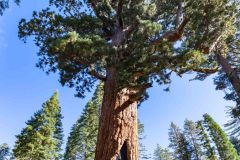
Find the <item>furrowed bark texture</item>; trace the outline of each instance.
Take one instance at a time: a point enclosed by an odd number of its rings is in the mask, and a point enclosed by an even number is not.
[[[218,63],[222,66],[223,71],[227,74],[228,78],[237,94],[240,99],[240,79],[238,75],[236,70],[233,68],[232,67],[228,62],[226,58],[219,54],[216,54]]]
[[[117,84],[115,79],[116,71],[113,69],[109,69],[108,74],[107,80],[105,81],[103,103],[101,111],[100,128],[99,127],[98,140],[96,150],[95,160],[116,160],[120,155],[120,151],[123,145],[127,147],[126,151],[127,156],[127,160],[137,160],[138,155],[138,151],[137,114],[137,102],[130,103],[128,107],[121,107],[125,102],[129,100],[129,93],[132,92],[128,89],[123,89],[116,93],[116,88]]]

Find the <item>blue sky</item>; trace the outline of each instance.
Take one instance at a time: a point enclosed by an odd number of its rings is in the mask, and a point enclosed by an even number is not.
[[[84,106],[93,93],[88,93],[85,99],[74,98],[74,89],[61,86],[58,81],[58,75],[54,74],[47,75],[42,71],[35,67],[37,60],[36,54],[38,50],[30,39],[26,45],[18,39],[17,34],[18,29],[17,27],[18,23],[21,18],[27,18],[31,17],[32,11],[41,9],[45,7],[47,1],[37,0],[32,1],[23,1],[19,7],[12,3],[10,9],[6,11],[2,17],[0,15],[0,144],[6,142],[12,147],[14,145],[15,135],[20,133],[26,122],[34,112],[41,108],[42,103],[46,101],[51,96],[55,90],[59,91],[60,97],[59,97],[62,108],[65,142],[71,127],[75,122],[81,113]],[[174,77],[171,86],[171,92],[164,92],[163,87],[155,85],[153,88],[149,89],[150,98],[142,104],[139,110],[139,117],[141,121],[145,126],[145,132],[146,138],[144,142],[149,153],[152,153],[157,143],[163,146],[168,146],[168,129],[171,121],[182,127],[183,123],[186,118],[194,120],[200,120],[203,113],[208,113],[221,125],[227,122],[225,111],[225,106],[232,104],[223,99],[224,93],[221,91],[215,91],[215,87],[213,84],[213,77],[210,77],[203,82],[197,81],[189,81],[194,75],[187,75],[182,78]]]

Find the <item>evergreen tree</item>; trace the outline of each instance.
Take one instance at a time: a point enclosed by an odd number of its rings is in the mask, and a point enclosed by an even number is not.
[[[232,136],[231,135],[230,140],[236,150],[239,156],[240,154],[240,140],[237,138]]]
[[[168,149],[164,148],[163,148],[157,144],[157,146],[155,150],[154,151],[153,156],[153,160],[174,160],[173,155]]]
[[[191,159],[196,160],[201,160],[202,155],[201,144],[200,146],[199,135],[200,131],[197,127],[196,123],[190,120],[187,120],[186,118],[184,125],[184,134],[188,142],[189,142],[192,154],[192,155]]]
[[[63,135],[62,132],[62,125],[61,120],[62,118],[61,113],[61,109],[59,105],[58,98],[58,94],[56,91],[51,98],[47,102],[43,104],[42,109],[36,112],[30,120],[26,122],[27,126],[24,128],[20,134],[16,136],[17,138],[13,151],[13,153],[17,160],[44,160],[42,159],[51,160],[57,160],[61,158],[61,147]]]
[[[64,155],[64,159],[67,160],[75,160],[79,159],[90,160],[94,159],[94,155],[96,144],[98,131],[99,123],[100,111],[102,103],[103,88],[103,84],[99,84],[101,85],[98,85],[96,90],[91,100],[86,105],[82,114],[75,124],[73,126],[69,135],[66,147],[66,151]]]
[[[150,156],[146,153],[146,149],[143,143],[142,142],[143,138],[144,140],[145,138],[144,134],[143,136],[144,132],[144,124],[141,123],[139,119],[138,122],[138,132],[139,148],[139,159],[141,160],[146,159],[150,159]]]
[[[210,135],[216,146],[221,160],[240,160],[240,158],[237,153],[237,152],[231,143],[227,136],[218,124],[214,121],[210,115],[206,114],[204,116],[204,121],[210,133]]]
[[[98,80],[104,81],[105,85],[104,90],[104,100],[101,112],[101,117],[97,147],[96,152],[96,160],[109,159],[116,159],[120,148],[126,143],[131,144],[126,150],[129,158],[135,159],[139,158],[136,152],[137,144],[137,119],[136,108],[138,102],[146,98],[146,89],[152,86],[154,80],[160,84],[165,84],[170,83],[170,76],[173,71],[180,75],[190,71],[194,71],[206,74],[214,73],[218,71],[218,63],[224,66],[222,58],[231,44],[228,40],[236,35],[236,23],[239,5],[232,0],[207,0],[195,1],[189,0],[183,1],[169,0],[171,1],[159,0],[153,0],[149,1],[143,0],[125,1],[121,0],[115,1],[106,0],[102,1],[90,0],[83,1],[77,0],[50,0],[50,7],[39,12],[34,12],[31,20],[27,21],[23,19],[20,23],[19,28],[19,37],[25,39],[29,36],[35,36],[36,45],[40,48],[39,53],[40,59],[38,65],[40,68],[47,69],[47,72],[54,72],[59,71],[60,75],[60,82],[64,85],[76,88],[78,96],[83,97],[85,92],[90,90],[95,82]],[[174,47],[178,41],[182,41],[179,47]],[[127,122],[127,125],[120,125]]]
[[[7,160],[7,158],[10,154],[10,150],[9,146],[5,143],[1,144],[0,145],[0,160]]]
[[[203,126],[202,121],[198,121],[197,124],[198,129],[200,130],[199,135],[199,137],[201,142],[201,146],[203,149],[203,154],[205,158],[203,159],[210,160],[217,160],[217,159],[214,147],[211,146],[211,140],[210,140],[208,135]]]
[[[177,126],[173,123],[172,122],[169,131],[169,139],[170,143],[169,147],[173,149],[174,151],[174,156],[176,159],[183,160],[191,160],[191,151],[189,147],[189,143],[186,139],[186,138],[178,126]]]

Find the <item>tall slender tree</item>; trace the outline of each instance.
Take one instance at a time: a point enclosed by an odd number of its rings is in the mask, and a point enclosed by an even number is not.
[[[170,143],[169,147],[173,149],[174,151],[174,156],[176,159],[183,160],[191,160],[191,151],[189,147],[189,143],[184,135],[178,126],[177,126],[173,123],[171,123],[169,131],[169,139]]]
[[[128,159],[135,160],[138,158],[137,115],[137,103],[145,98],[147,88],[151,87],[153,82],[156,81],[160,84],[170,83],[170,73],[174,71],[178,74],[182,74],[189,71],[195,71],[209,74],[217,71],[217,66],[213,57],[215,53],[222,53],[227,46],[226,39],[235,35],[235,19],[238,8],[237,4],[230,0],[215,0],[211,1],[207,0],[195,1],[189,0],[183,1],[145,0],[129,1],[117,0],[119,1],[106,0],[102,1],[90,0],[83,1],[79,0],[50,0],[50,7],[39,12],[34,12],[31,20],[27,21],[23,19],[20,23],[19,28],[19,37],[25,39],[29,36],[35,36],[36,45],[40,48],[39,54],[40,58],[38,65],[41,68],[47,68],[47,72],[55,72],[58,70],[60,74],[60,82],[71,87],[76,87],[78,96],[83,97],[86,90],[90,90],[96,80],[100,80],[105,82],[103,103],[96,152],[96,160],[108,159],[112,160],[119,156],[122,146],[125,146]],[[177,41],[182,41],[180,47],[174,47]]]
[[[56,91],[51,98],[47,102],[43,104],[42,109],[36,112],[32,118],[26,123],[27,125],[17,137],[17,140],[14,147],[13,152],[14,155],[17,160],[35,160],[52,159],[56,160],[60,159],[61,155],[60,150],[61,152],[61,147],[63,135],[61,119],[62,119],[61,113],[61,109],[59,105],[58,98],[58,94]]]
[[[240,158],[237,153],[237,152],[231,143],[227,136],[218,124],[214,121],[210,115],[206,114],[204,116],[204,121],[210,133],[210,135],[216,146],[221,160],[240,160]]]
[[[2,144],[0,144],[0,160],[7,160],[7,157],[11,156],[10,155],[10,149],[8,145],[9,144],[4,143]]]
[[[206,160],[217,160],[217,158],[214,147],[211,146],[211,141],[202,123],[203,123],[202,121],[198,121],[197,124],[198,129],[200,130],[199,135],[200,140],[201,142],[201,146],[203,149],[203,154]]]
[[[141,123],[139,119],[138,122],[138,131],[139,147],[139,158],[140,160],[149,159],[151,158],[150,155],[149,155],[146,153],[147,151],[142,141],[143,141],[144,138],[145,140],[144,131],[144,124]]]
[[[99,84],[101,85],[98,85],[96,90],[92,98],[87,104],[82,114],[75,124],[73,126],[71,130],[70,135],[67,142],[66,149],[64,156],[64,160],[75,160],[79,159],[90,160],[94,159],[97,139],[98,130],[99,128],[99,124],[100,112],[103,94],[103,84]]]
[[[202,151],[200,143],[199,135],[200,131],[197,127],[197,124],[194,122],[190,120],[186,119],[184,125],[184,134],[188,142],[189,142],[192,154],[191,157],[192,155],[191,159],[196,160],[201,160],[202,155]]]
[[[174,160],[173,155],[174,154],[170,152],[167,148],[163,148],[157,144],[157,146],[154,151],[153,156],[153,160]]]

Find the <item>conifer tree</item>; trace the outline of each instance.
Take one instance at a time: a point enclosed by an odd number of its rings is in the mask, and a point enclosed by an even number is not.
[[[214,121],[210,115],[206,114],[204,116],[204,121],[210,133],[210,135],[216,146],[221,160],[240,160],[240,158],[237,153],[237,152],[231,143],[227,136],[218,124]]]
[[[217,160],[217,158],[214,147],[211,146],[211,142],[210,138],[205,130],[203,125],[202,122],[203,121],[198,121],[197,124],[198,129],[200,130],[199,135],[199,136],[201,142],[201,146],[203,149],[203,154],[206,160]]]
[[[139,159],[142,160],[146,159],[150,159],[150,156],[146,153],[147,151],[143,143],[142,142],[143,139],[145,139],[144,132],[144,124],[141,123],[139,119],[138,121],[138,132],[139,148]]]
[[[232,136],[231,135],[230,140],[236,150],[238,154],[239,156],[240,154],[240,142],[239,138]]]
[[[157,146],[155,150],[154,151],[153,156],[153,160],[174,160],[173,155],[167,148],[162,148],[158,143]]]
[[[206,74],[217,72],[218,65],[214,56],[221,57],[228,46],[227,39],[236,35],[236,13],[238,13],[238,4],[231,0],[208,0],[194,1],[190,0],[182,1],[147,0],[126,1],[120,0],[116,1],[106,0],[102,1],[98,0],[88,0],[84,1],[78,0],[50,0],[50,7],[39,12],[34,12],[31,20],[27,21],[23,19],[20,23],[19,28],[19,37],[25,39],[29,36],[34,36],[36,44],[40,49],[38,54],[40,57],[38,67],[45,69],[49,73],[59,71],[60,75],[60,82],[64,85],[76,88],[78,96],[83,97],[86,90],[89,91],[97,80],[101,80],[105,83],[104,94],[96,153],[96,160],[109,159],[115,159],[119,156],[122,146],[125,146],[128,155],[128,159],[136,160],[138,158],[137,147],[137,104],[146,98],[146,89],[152,86],[154,80],[160,84],[165,84],[170,82],[170,75],[173,71],[180,75],[189,71],[194,71]],[[182,41],[180,47],[174,47],[178,41]],[[123,125],[126,121],[129,124]]]
[[[201,146],[200,143],[199,138],[199,134],[200,130],[198,129],[196,123],[190,120],[187,120],[186,118],[184,125],[184,134],[186,138],[189,143],[192,154],[192,155],[191,159],[196,160],[201,160],[202,154]]]
[[[42,159],[51,160],[57,160],[61,158],[61,147],[63,135],[61,119],[62,119],[61,113],[61,109],[59,105],[58,98],[58,94],[56,91],[51,98],[45,103],[43,105],[41,110],[37,111],[31,119],[26,122],[27,126],[24,128],[20,134],[16,136],[17,138],[13,151],[14,157],[15,155],[16,160],[44,160]]]
[[[170,143],[169,147],[173,149],[174,151],[174,156],[176,159],[183,160],[191,160],[191,151],[189,147],[189,143],[184,135],[178,126],[177,126],[173,123],[172,122],[169,131],[169,139]]]
[[[103,84],[99,84],[101,85],[98,85],[94,94],[91,100],[86,105],[82,114],[75,124],[73,126],[71,130],[70,135],[67,142],[66,149],[64,156],[64,160],[75,160],[79,159],[90,160],[94,159],[97,137],[99,125],[100,111],[102,102],[103,88]]]
[[[10,154],[10,150],[9,146],[5,143],[1,144],[0,145],[0,160],[7,160],[7,158]]]

